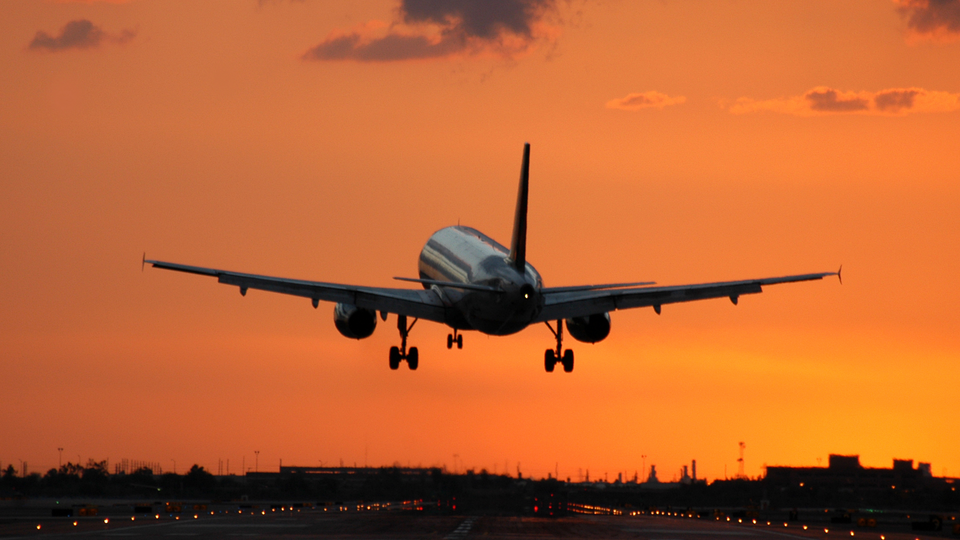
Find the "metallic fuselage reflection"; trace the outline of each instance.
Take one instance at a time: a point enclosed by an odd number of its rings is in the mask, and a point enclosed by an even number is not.
[[[457,315],[446,323],[460,330],[476,330],[493,335],[507,335],[521,331],[533,321],[543,307],[542,278],[530,263],[525,263],[525,271],[522,275],[508,258],[509,250],[481,232],[466,226],[452,226],[441,229],[432,235],[421,252],[419,259],[419,274],[421,279],[468,284],[483,285],[495,288],[498,292],[461,289],[451,286],[423,285],[432,290],[446,303],[457,308],[450,311]]]

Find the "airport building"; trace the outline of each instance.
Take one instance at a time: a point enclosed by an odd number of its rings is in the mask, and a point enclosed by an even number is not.
[[[920,462],[915,468],[912,460],[894,459],[891,468],[864,467],[860,464],[858,455],[847,456],[830,454],[828,467],[802,467],[768,466],[766,470],[766,482],[771,487],[800,488],[823,488],[863,493],[872,491],[913,490],[951,482],[951,479],[933,477],[930,464]]]

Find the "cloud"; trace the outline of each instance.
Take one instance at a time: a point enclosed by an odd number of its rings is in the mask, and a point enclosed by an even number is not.
[[[914,36],[923,38],[949,40],[960,39],[960,0],[895,0],[899,5],[900,14],[907,20],[908,27]]]
[[[617,109],[629,111],[638,111],[642,109],[653,108],[661,109],[667,106],[681,104],[685,102],[686,98],[682,96],[671,97],[665,94],[654,91],[649,91],[642,93],[631,93],[624,97],[611,100],[606,103],[606,107],[612,109]]]
[[[258,7],[261,8],[268,4],[273,4],[275,5],[281,3],[281,0],[258,0]],[[292,3],[304,3],[306,0],[288,0]]]
[[[819,87],[808,92],[804,97],[808,103],[811,110],[819,112],[849,112],[864,111],[869,108],[869,99],[853,93],[842,93],[836,90],[823,87]]]
[[[30,50],[55,52],[70,49],[88,49],[98,47],[102,42],[107,41],[124,44],[136,36],[136,32],[131,30],[123,30],[119,35],[112,35],[105,32],[90,21],[85,19],[69,21],[61,30],[58,36],[52,36],[43,31],[37,31],[34,38],[28,46]]]
[[[503,32],[529,37],[532,33],[532,24],[541,17],[545,9],[552,6],[553,0],[403,0],[401,8],[405,21],[409,23],[430,23],[446,26],[454,33],[486,39],[495,39]]]
[[[390,24],[372,21],[351,32],[335,32],[302,55],[303,60],[330,61],[390,62],[395,61],[439,58],[488,52],[508,56],[526,51],[539,39],[550,39],[556,31],[543,22],[544,17],[555,8],[556,0],[400,0],[397,20]]]
[[[901,115],[918,112],[950,112],[960,110],[960,93],[927,90],[920,88],[899,88],[887,89],[875,92],[862,91],[856,92],[839,90],[821,86],[811,89],[802,95],[768,100],[758,100],[742,97],[727,108],[734,114],[742,114],[765,111],[802,116],[811,116],[837,114]]]

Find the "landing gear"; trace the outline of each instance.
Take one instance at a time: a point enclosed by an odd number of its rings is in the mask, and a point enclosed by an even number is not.
[[[569,373],[573,371],[574,363],[574,354],[573,350],[568,349],[564,351],[562,363],[564,372]]]
[[[462,349],[463,343],[462,335],[458,334],[458,330],[455,328],[453,334],[448,334],[447,341],[447,348],[452,349],[454,343],[456,343],[458,349]]]
[[[418,319],[414,319],[413,323],[407,326],[407,317],[404,315],[398,315],[398,328],[401,338],[401,343],[400,347],[394,346],[390,348],[389,357],[389,365],[391,370],[397,370],[402,360],[406,360],[409,370],[415,370],[418,368],[419,360],[419,356],[417,347],[412,347],[407,351],[407,337]]]
[[[569,373],[573,371],[574,365],[574,354],[573,350],[568,349],[564,351],[562,348],[563,328],[563,319],[557,321],[557,328],[555,331],[548,321],[545,323],[554,335],[556,339],[557,343],[555,350],[549,349],[545,351],[544,364],[546,372],[553,372],[555,367],[558,362],[562,364],[564,372]]]
[[[407,355],[407,361],[409,370],[417,370],[419,361],[418,363],[419,358],[418,351],[417,347],[411,347]]]
[[[389,365],[391,370],[397,370],[401,361],[401,356],[399,347],[394,346],[390,348],[389,357]]]

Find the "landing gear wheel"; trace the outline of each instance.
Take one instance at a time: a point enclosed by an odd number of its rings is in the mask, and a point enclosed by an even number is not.
[[[463,348],[463,340],[462,335],[458,335],[455,340],[457,345],[458,350]]]
[[[412,371],[418,369],[418,364],[419,356],[417,347],[411,347],[408,352],[407,356],[407,360],[408,368]]]
[[[556,340],[556,349],[545,351],[545,368],[547,372],[553,372],[556,363],[561,362],[564,372],[569,373],[573,371],[574,363],[574,353],[571,349],[564,350],[562,346],[564,319],[560,319],[556,321],[556,330],[548,321],[544,322],[553,334]]]
[[[574,351],[569,349],[564,351],[562,363],[564,372],[569,373],[573,371],[574,365]]]
[[[395,346],[390,348],[389,357],[389,365],[391,370],[398,370],[401,359],[401,356],[399,348]]]
[[[448,334],[447,339],[447,347],[448,349],[452,349],[454,341],[453,335],[452,334]]]
[[[544,359],[544,364],[546,372],[553,372],[557,361],[555,352],[551,348],[545,351]]]
[[[397,325],[401,338],[401,343],[400,347],[394,346],[390,348],[390,370],[397,370],[401,361],[406,360],[410,370],[416,370],[418,366],[419,355],[416,347],[411,347],[408,351],[407,346],[407,339],[410,331],[416,323],[418,319],[414,319],[408,327],[406,315],[398,315]]]

